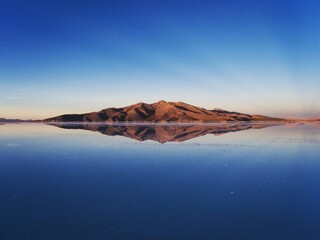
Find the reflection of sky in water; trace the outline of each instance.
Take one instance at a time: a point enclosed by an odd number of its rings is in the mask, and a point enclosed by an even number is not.
[[[276,126],[262,129],[254,129],[225,134],[220,136],[208,135],[183,142],[162,144],[150,141],[140,142],[128,138],[107,136],[96,132],[81,130],[69,130],[38,124],[0,125],[0,186],[2,190],[0,198],[0,233],[1,239],[36,239],[270,239],[317,239],[320,233],[319,227],[320,171],[319,159],[320,127],[316,124]]]

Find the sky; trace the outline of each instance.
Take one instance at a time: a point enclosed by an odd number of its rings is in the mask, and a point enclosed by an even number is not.
[[[218,108],[252,114],[261,114],[279,117],[293,116],[302,117],[320,117],[320,14],[320,2],[312,0],[213,0],[209,1],[203,0],[144,0],[122,0],[88,1],[58,0],[36,1],[0,0],[0,117],[28,119],[41,119],[67,113],[79,113],[96,111],[109,107],[121,107],[140,102],[154,103],[160,100],[184,102],[209,109]]]

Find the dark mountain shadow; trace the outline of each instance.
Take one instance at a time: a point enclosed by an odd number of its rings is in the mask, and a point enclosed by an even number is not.
[[[173,142],[181,142],[210,134],[216,135],[217,136],[231,132],[235,132],[252,129],[260,129],[272,126],[281,125],[283,124],[253,123],[216,124],[151,124],[147,125],[141,124],[98,124],[82,123],[80,124],[60,123],[49,124],[50,125],[65,129],[79,129],[99,132],[102,134],[110,136],[121,136],[126,137],[140,141],[152,140],[160,143]]]

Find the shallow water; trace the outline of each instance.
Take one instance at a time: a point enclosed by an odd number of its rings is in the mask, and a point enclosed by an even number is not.
[[[222,129],[214,125],[184,126],[144,126],[143,128],[134,126],[119,127],[101,126],[52,126],[40,124],[0,124],[0,240],[23,239],[41,240],[90,239],[135,239],[139,240],[150,239],[218,239],[247,240],[320,239],[320,124],[292,124],[276,126],[226,126]]]

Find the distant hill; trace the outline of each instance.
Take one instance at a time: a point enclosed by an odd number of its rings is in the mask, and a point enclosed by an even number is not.
[[[0,123],[12,123],[23,122],[27,122],[25,120],[15,119],[10,119],[0,118]]]
[[[284,119],[276,118],[258,115],[251,115],[242,113],[225,111],[226,110],[218,109],[208,110],[203,108],[194,106],[181,102],[172,102],[160,101],[152,104],[140,103],[121,108],[109,108],[96,112],[80,114],[67,114],[51,118],[45,119],[44,122],[107,122],[161,122],[179,122],[183,123],[190,122],[223,122],[246,121],[244,122],[253,121],[287,121]]]

